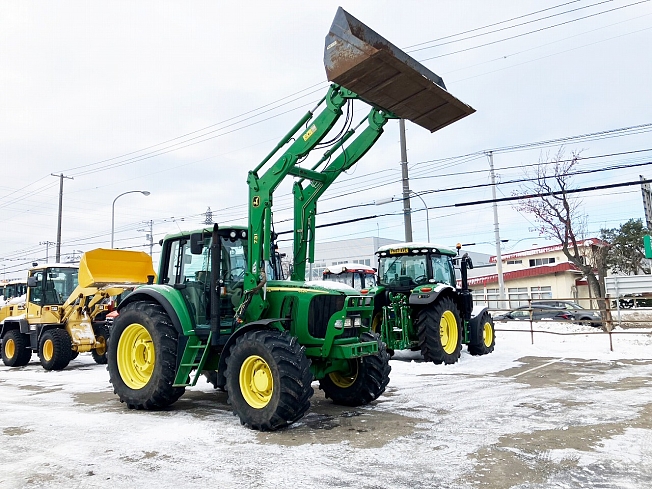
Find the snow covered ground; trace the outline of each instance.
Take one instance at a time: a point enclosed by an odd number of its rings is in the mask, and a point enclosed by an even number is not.
[[[94,364],[89,354],[80,355],[64,372],[47,372],[38,364],[36,354],[29,366],[13,369],[0,366],[0,488],[128,488],[153,486],[158,489],[195,487],[280,488],[523,488],[648,487],[652,478],[652,337],[650,328],[627,329],[643,334],[614,334],[612,353],[608,336],[593,328],[556,323],[539,324],[535,328],[584,334],[569,336],[536,334],[533,346],[528,332],[497,332],[496,352],[484,357],[470,357],[465,350],[456,365],[438,366],[421,362],[417,354],[399,351],[393,359],[389,390],[371,406],[353,409],[332,405],[318,390],[308,415],[288,429],[272,433],[259,433],[243,427],[228,408],[225,395],[202,381],[165,412],[130,411],[114,397],[105,367]],[[516,328],[513,323],[497,323],[497,328]]]

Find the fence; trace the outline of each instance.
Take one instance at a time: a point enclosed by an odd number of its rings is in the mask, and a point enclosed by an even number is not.
[[[563,336],[592,335],[608,335],[610,351],[613,351],[613,335],[632,335],[630,334],[652,336],[652,308],[648,310],[650,316],[641,318],[631,317],[624,318],[620,302],[609,298],[605,298],[607,310],[606,318],[602,317],[599,309],[581,307],[577,298],[564,299],[534,300],[529,298],[526,305],[514,310],[510,310],[502,308],[490,308],[489,310],[495,319],[495,332],[530,332],[531,344],[534,344],[535,333]],[[535,329],[535,324],[542,324],[549,323],[553,321],[571,324],[590,324],[595,326],[594,330],[561,332],[542,329]],[[519,323],[529,325],[529,329],[504,327],[499,324]],[[511,312],[510,317],[499,319],[503,315]],[[647,328],[647,331],[636,331],[636,328]],[[638,312],[647,310],[639,308],[634,310]],[[621,327],[614,331],[614,326]],[[632,316],[628,312],[627,316]]]

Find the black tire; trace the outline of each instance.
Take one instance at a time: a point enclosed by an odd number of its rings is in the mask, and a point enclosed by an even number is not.
[[[103,323],[98,323],[93,325],[95,336],[96,343],[97,341],[101,345],[91,351],[92,356],[94,360],[97,364],[107,364],[107,355],[109,335],[109,328]]]
[[[71,338],[66,330],[59,328],[54,328],[44,332],[41,336],[39,343],[38,353],[41,365],[47,370],[62,370],[71,362],[72,346]]]
[[[17,330],[9,330],[4,335],[2,339],[2,359],[4,364],[9,367],[20,367],[28,364],[31,359],[32,353],[29,342],[29,336],[22,334]]]
[[[485,355],[494,351],[495,341],[495,332],[493,319],[488,312],[484,312],[479,321],[475,322],[470,331],[470,341],[468,347],[468,352],[472,355]]]
[[[320,380],[320,387],[324,392],[326,397],[331,399],[336,404],[348,406],[356,406],[365,405],[375,400],[384,392],[389,380],[389,374],[391,370],[389,363],[390,356],[385,345],[377,334],[369,332],[361,335],[360,340],[365,341],[378,341],[379,350],[377,354],[355,359],[349,361],[352,370],[344,375],[336,372],[329,374]]]
[[[172,404],[185,393],[185,387],[173,387],[176,372],[178,336],[167,313],[160,305],[146,302],[134,302],[127,305],[116,318],[113,326],[107,352],[109,379],[121,402],[125,402],[130,409],[160,409]]]
[[[79,354],[79,352],[78,351],[72,350],[70,359],[71,361],[77,358]]]
[[[310,399],[314,392],[311,385],[313,378],[310,368],[311,362],[305,355],[304,348],[300,346],[296,338],[287,333],[273,330],[248,331],[237,339],[226,360],[226,389],[228,393],[228,400],[242,424],[261,431],[269,431],[278,429],[288,425],[301,418],[310,407]]]
[[[440,298],[435,304],[419,311],[416,324],[421,353],[425,360],[438,364],[453,364],[457,362],[461,353],[461,320],[458,308],[452,299],[448,297]]]

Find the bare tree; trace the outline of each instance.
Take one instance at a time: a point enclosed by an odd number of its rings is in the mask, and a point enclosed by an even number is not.
[[[518,201],[514,206],[517,210],[534,216],[539,235],[560,243],[564,254],[585,276],[593,295],[596,299],[604,320],[605,328],[610,329],[609,313],[605,299],[605,290],[604,277],[606,273],[606,248],[601,241],[597,241],[588,246],[581,242],[586,229],[586,221],[580,211],[581,200],[570,196],[567,192],[573,188],[570,175],[577,164],[581,152],[573,152],[570,158],[564,158],[564,149],[560,148],[555,155],[542,157],[533,172],[527,173],[527,178],[532,180],[513,193],[515,196],[528,197]]]

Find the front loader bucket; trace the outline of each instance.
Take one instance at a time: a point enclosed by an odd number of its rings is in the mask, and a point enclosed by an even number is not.
[[[155,277],[151,256],[143,252],[109,249],[96,249],[84,253],[80,262],[78,279],[80,287],[105,287],[115,285],[135,285],[148,283],[149,277]]]
[[[372,105],[389,111],[401,118],[407,119],[433,132],[475,112],[473,108],[465,104],[448,92],[441,77],[432,72],[344,10],[339,7],[325,42],[324,61],[328,80],[354,92],[363,100]]]

